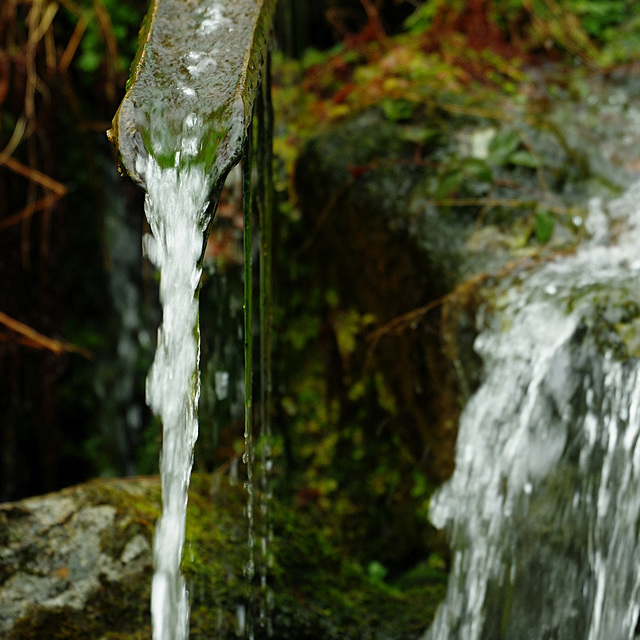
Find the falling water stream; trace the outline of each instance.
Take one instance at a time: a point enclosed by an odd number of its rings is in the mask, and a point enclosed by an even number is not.
[[[572,256],[562,256],[524,276],[515,277],[502,284],[475,345],[484,362],[484,382],[468,403],[461,418],[454,475],[432,501],[430,516],[436,526],[447,530],[453,552],[448,594],[424,640],[547,640],[620,640],[638,637],[640,601],[640,339],[640,183],[607,208],[594,199],[588,222],[593,238]]]
[[[201,167],[193,166],[183,172],[173,168],[162,169],[151,156],[143,170],[147,183],[145,212],[153,234],[145,236],[145,253],[160,271],[160,298],[163,308],[163,321],[158,333],[158,342],[155,359],[147,379],[147,403],[163,423],[163,443],[161,461],[163,508],[156,529],[153,554],[155,571],[153,579],[151,607],[155,638],[181,640],[188,637],[189,608],[185,582],[179,571],[184,540],[188,490],[194,447],[198,432],[197,410],[199,393],[199,339],[197,291],[201,275],[200,260],[203,248],[203,234],[210,219],[206,214],[211,183]]]
[[[156,527],[151,605],[154,640],[183,640],[189,636],[189,605],[185,582],[180,571],[193,450],[198,433],[199,361],[198,295],[204,239],[226,175],[239,160],[252,135],[247,135],[257,94],[275,2],[271,0],[152,0],[140,37],[139,48],[127,92],[116,115],[110,137],[118,147],[123,167],[146,190],[145,211],[152,233],[144,239],[145,253],[160,271],[160,298],[164,310],[155,359],[147,380],[147,402],[164,426],[161,461],[162,491],[162,515]],[[253,571],[251,408],[251,308],[245,301],[245,342],[248,346],[245,392],[249,505],[249,571]],[[245,163],[245,233],[248,237],[246,287],[251,298],[250,226],[251,218],[250,161]]]

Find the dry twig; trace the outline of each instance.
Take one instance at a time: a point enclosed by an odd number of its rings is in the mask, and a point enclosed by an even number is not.
[[[23,323],[10,317],[6,314],[0,311],[0,323],[21,336],[21,342],[35,348],[44,349],[51,351],[59,356],[64,352],[70,352],[77,353],[87,358],[92,358],[92,352],[80,346],[50,338],[42,334]]]

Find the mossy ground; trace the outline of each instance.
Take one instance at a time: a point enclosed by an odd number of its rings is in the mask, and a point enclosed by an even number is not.
[[[248,629],[239,623],[239,615],[246,615],[246,625],[253,625],[255,638],[267,638],[267,618],[272,629],[271,637],[285,640],[405,638],[417,636],[428,624],[444,593],[446,574],[443,566],[433,566],[401,585],[391,586],[356,562],[327,534],[318,517],[310,512],[301,513],[275,500],[270,503],[269,519],[274,537],[268,548],[269,566],[265,573],[259,533],[263,523],[256,522],[255,575],[251,581],[245,574],[249,553],[246,512],[247,494],[241,483],[231,483],[228,476],[219,473],[212,475],[197,474],[192,478],[183,568],[191,599],[191,639],[234,638]],[[48,608],[36,603],[14,627],[10,640],[47,638],[137,640],[151,638],[149,601],[152,569],[148,566],[133,578],[121,582],[105,581],[81,610],[68,607]],[[117,508],[113,528],[102,533],[101,550],[119,558],[124,542],[141,533],[151,543],[160,503],[159,478],[127,481],[95,481],[71,490],[79,508],[107,504]]]
[[[273,535],[265,557],[262,551],[262,536],[269,536],[268,526],[257,517],[255,523],[255,577],[250,581],[242,574],[249,557],[245,512],[247,495],[240,484],[230,485],[226,476],[215,475],[194,477],[189,507],[187,533],[183,565],[192,598],[192,638],[235,637],[239,609],[253,619],[255,638],[267,637],[266,624],[272,624],[274,638],[302,640],[324,638],[404,638],[416,635],[427,626],[437,604],[444,595],[445,572],[443,568],[416,585],[403,590],[375,579],[327,535],[327,529],[314,513],[308,511],[302,512],[275,500],[269,504],[269,526]],[[266,586],[260,585],[265,561],[269,564],[265,574]]]

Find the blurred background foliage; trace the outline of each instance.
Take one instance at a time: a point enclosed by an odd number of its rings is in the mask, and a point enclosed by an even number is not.
[[[291,185],[295,162],[305,143],[319,130],[376,104],[390,121],[402,121],[417,110],[429,110],[438,97],[464,96],[464,109],[483,109],[496,91],[517,95],[528,67],[554,63],[606,72],[636,63],[640,47],[640,4],[631,0],[282,0],[275,20],[274,97],[276,108],[276,271],[274,443],[282,494],[300,509],[315,510],[322,525],[360,552],[364,561],[379,560],[398,569],[423,547],[426,501],[436,481],[416,463],[416,455],[387,424],[400,408],[384,377],[367,367],[368,339],[378,320],[358,310],[322,277],[322,264],[307,250],[312,237]],[[152,358],[159,315],[154,275],[140,253],[144,227],[141,191],[117,174],[115,155],[104,134],[122,96],[147,0],[3,0],[0,10],[0,501],[48,491],[95,476],[156,473],[161,431],[144,405],[144,378]],[[196,467],[203,471],[236,463],[242,447],[241,257],[237,250],[242,226],[237,173],[232,173],[208,242],[201,302],[203,385]],[[446,196],[469,167],[441,171],[440,195]],[[550,215],[540,215],[534,231],[540,243],[549,238]],[[399,526],[407,532],[405,548],[384,556]],[[423,128],[406,131],[413,142],[423,143],[438,132]],[[524,164],[534,162],[518,142],[506,149]],[[364,537],[377,543],[362,550],[357,541]]]
[[[144,2],[7,0],[0,8],[0,295],[0,311],[6,314],[0,346],[0,416],[0,500],[60,487],[97,473],[121,473],[134,470],[136,439],[141,433],[141,381],[121,377],[124,365],[118,362],[117,352],[121,344],[123,313],[144,314],[143,308],[124,309],[125,299],[117,299],[117,278],[124,279],[128,268],[139,271],[138,282],[142,281],[140,257],[120,270],[130,233],[112,233],[116,219],[129,220],[133,234],[140,225],[141,196],[117,179],[114,160],[104,134],[121,96],[129,63],[136,49],[138,26],[146,7]],[[153,343],[149,336],[147,346],[124,355],[135,359],[142,375]],[[140,424],[136,433],[122,428],[129,412],[129,420]]]

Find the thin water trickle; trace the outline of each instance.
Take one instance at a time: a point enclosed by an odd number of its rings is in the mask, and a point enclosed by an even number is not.
[[[163,440],[161,460],[162,492],[162,514],[157,524],[154,542],[154,572],[151,604],[154,640],[185,640],[189,635],[189,606],[185,582],[179,571],[185,535],[186,510],[193,451],[198,432],[197,410],[199,391],[199,340],[197,292],[201,275],[200,260],[203,248],[204,232],[209,220],[206,214],[211,184],[201,167],[162,169],[152,157],[137,169],[146,176],[147,192],[144,209],[153,234],[145,239],[146,254],[160,271],[160,297],[163,307],[163,321],[159,330],[156,356],[147,380],[147,403],[163,423]]]
[[[261,554],[260,573],[261,595],[259,621],[262,628],[266,629],[267,637],[273,637],[272,605],[273,595],[268,581],[273,567],[273,539],[274,535],[271,513],[273,490],[271,479],[273,465],[271,417],[272,380],[272,280],[273,175],[273,138],[274,116],[271,94],[271,60],[268,54],[265,61],[265,72],[256,105],[256,110],[259,116],[257,160],[258,168],[258,198],[260,238],[260,272],[259,276],[260,338],[260,474]]]

